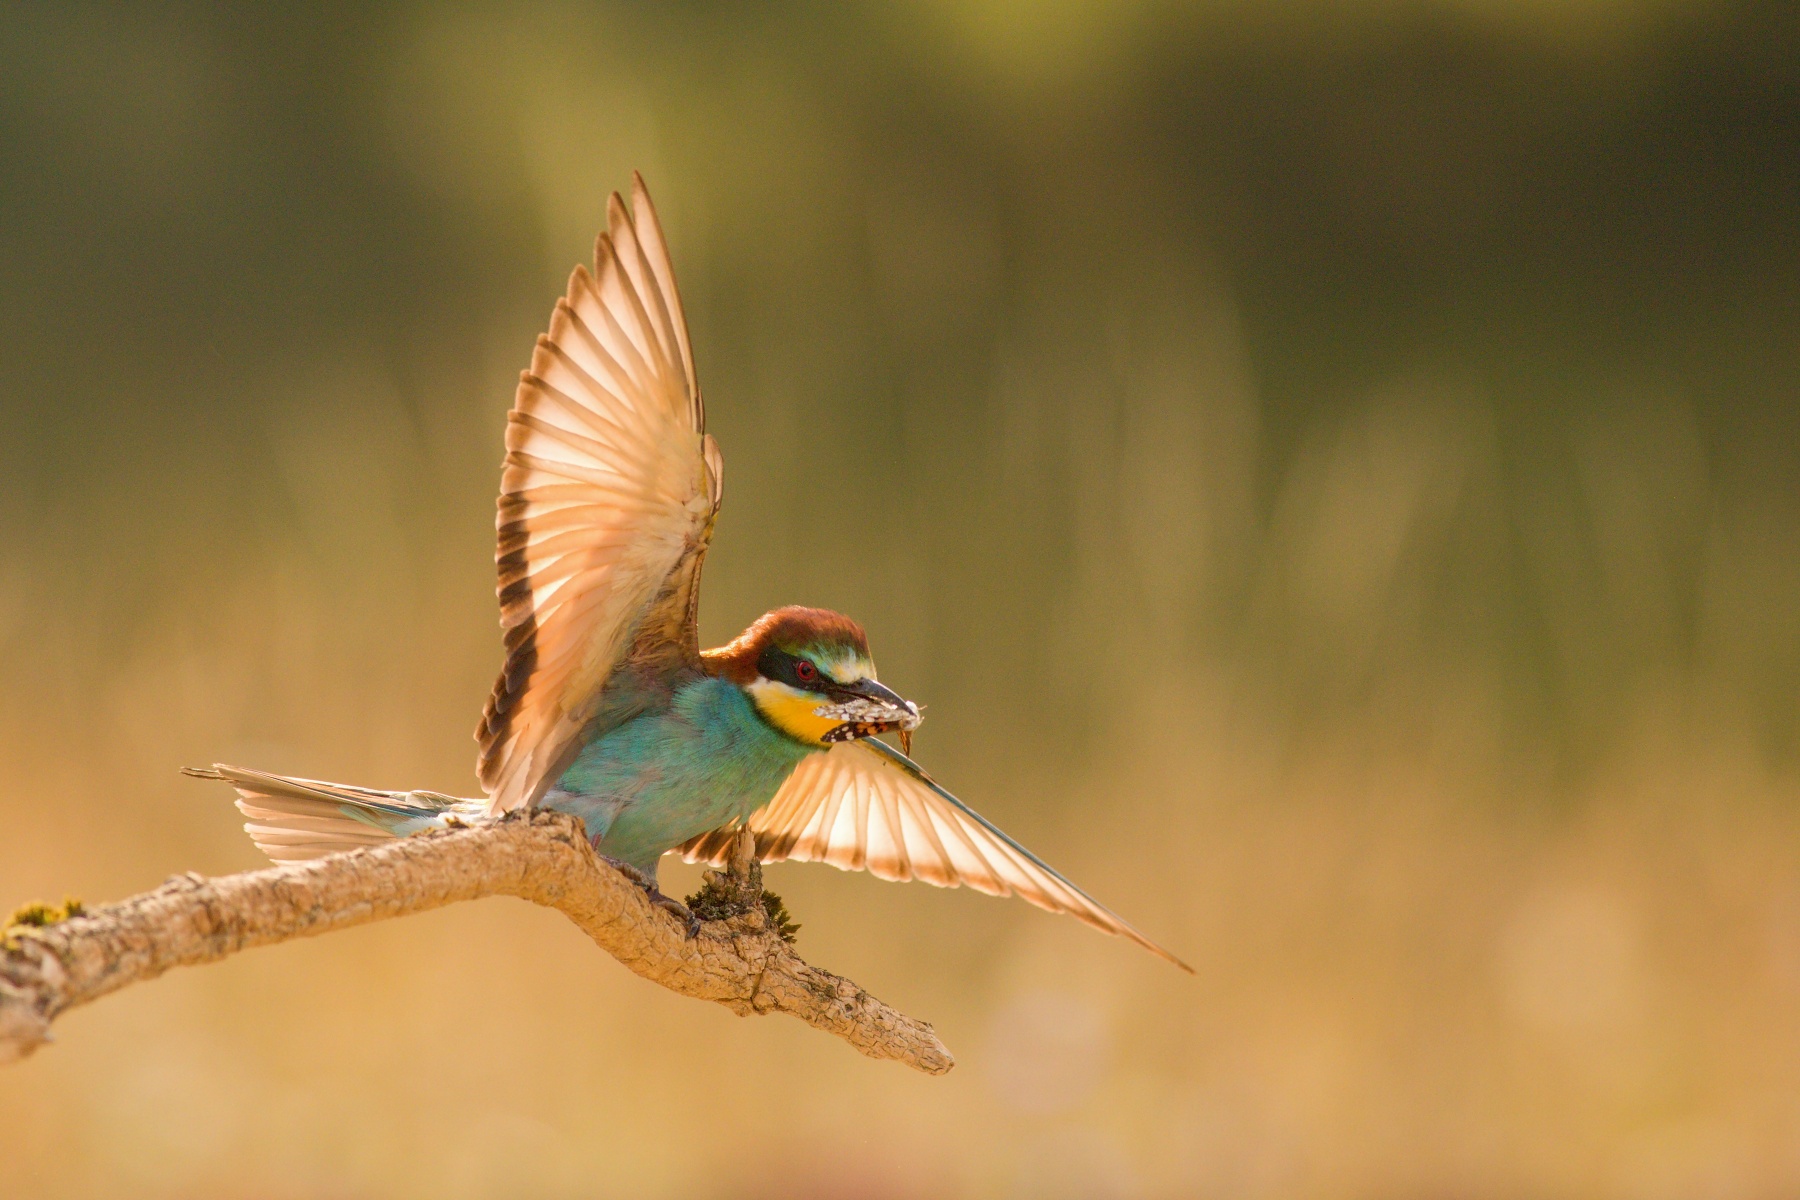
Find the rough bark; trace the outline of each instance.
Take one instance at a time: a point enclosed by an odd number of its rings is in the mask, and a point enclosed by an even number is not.
[[[806,964],[769,924],[748,847],[739,845],[729,875],[708,876],[714,884],[744,897],[741,913],[708,922],[692,940],[677,919],[649,903],[644,891],[596,857],[573,817],[542,812],[399,840],[379,847],[209,879],[190,873],[126,900],[43,926],[12,925],[0,947],[0,1063],[25,1056],[50,1038],[50,1024],[65,1011],[175,967],[215,961],[238,951],[493,895],[510,895],[558,909],[634,973],[683,995],[717,1002],[741,1015],[784,1012],[842,1038],[865,1056],[897,1060],[933,1075],[949,1071],[954,1061],[928,1024],[898,1013],[850,981]]]

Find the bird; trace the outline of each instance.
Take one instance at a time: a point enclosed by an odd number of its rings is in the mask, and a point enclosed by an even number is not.
[[[614,192],[590,267],[576,266],[518,384],[506,428],[495,550],[505,661],[476,729],[481,797],[373,789],[216,764],[187,772],[233,785],[249,837],[273,861],[309,859],[524,810],[549,809],[578,817],[595,851],[696,933],[700,924],[683,904],[658,889],[658,865],[665,855],[722,866],[742,828],[753,832],[759,862],[812,861],[892,879],[1010,895],[1124,938],[1192,974],[1191,968],[947,791],[910,754],[921,708],[879,681],[865,630],[848,616],[815,607],[781,606],[761,616],[725,646],[701,650],[696,632],[699,580],[722,500],[723,461],[707,421],[685,317],[661,223],[640,174],[633,173],[630,206]]]

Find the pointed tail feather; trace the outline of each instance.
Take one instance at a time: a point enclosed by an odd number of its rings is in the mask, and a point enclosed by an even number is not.
[[[429,791],[393,792],[277,775],[216,763],[211,769],[183,768],[184,775],[228,782],[238,791],[237,806],[248,820],[244,828],[258,847],[274,861],[308,859],[369,846],[435,828],[446,828],[454,818],[470,822],[480,817],[486,800],[461,799]]]

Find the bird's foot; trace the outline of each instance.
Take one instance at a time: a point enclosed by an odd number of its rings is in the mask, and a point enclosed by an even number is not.
[[[683,923],[687,940],[694,940],[701,931],[701,921],[689,907],[680,901],[666,895],[652,887],[648,892],[651,902],[654,906],[670,913]]]
[[[684,926],[687,939],[691,940],[698,936],[702,926],[699,918],[683,903],[660,892],[654,878],[640,869],[626,862],[603,855],[602,859],[646,892],[652,905],[674,915]]]
[[[649,875],[640,869],[622,860],[601,854],[602,860],[640,887],[648,891],[655,891],[656,881]]]

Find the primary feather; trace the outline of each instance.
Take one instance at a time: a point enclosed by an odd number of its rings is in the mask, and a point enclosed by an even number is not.
[[[509,418],[497,526],[498,593],[508,656],[477,730],[480,776],[492,815],[531,804],[571,761],[606,683],[626,656],[695,661],[692,620],[699,569],[719,503],[722,466],[716,446],[704,430],[704,413],[683,314],[661,228],[640,178],[634,178],[632,214],[613,196],[607,230],[597,241],[593,272],[578,266],[520,383]]]
[[[968,886],[996,897],[1016,894],[1042,909],[1072,916],[1097,929],[1123,937],[1190,973],[1193,969],[1082,890],[946,790],[906,755],[881,742],[872,739],[841,743],[800,763],[769,804],[752,815],[746,824],[756,835],[759,860],[823,862],[844,870],[865,870],[882,880],[919,880],[941,887]],[[679,849],[686,861],[723,865],[736,831],[734,826],[691,840]]]

